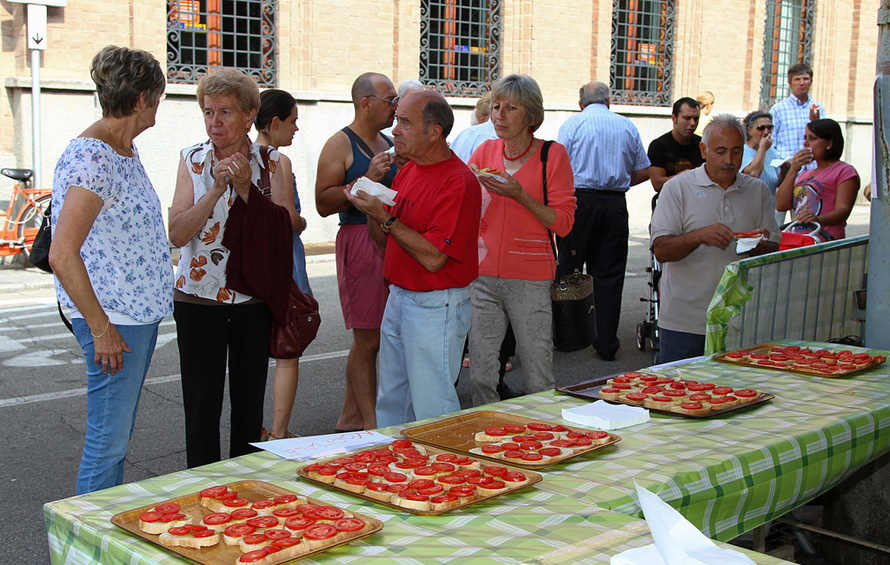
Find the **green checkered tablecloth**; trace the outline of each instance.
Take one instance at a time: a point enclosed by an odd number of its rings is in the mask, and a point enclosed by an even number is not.
[[[45,514],[53,563],[175,563],[179,557],[133,537],[109,522],[114,513],[194,492],[209,485],[249,479],[267,481],[351,510],[371,515],[385,522],[383,531],[357,542],[320,554],[318,561],[359,562],[464,562],[489,560],[510,563],[607,563],[612,554],[652,542],[633,494],[635,481],[665,499],[711,538],[724,541],[760,525],[812,499],[890,449],[890,370],[884,365],[851,378],[830,379],[743,367],[706,360],[665,368],[658,373],[686,379],[761,389],[778,397],[757,407],[710,419],[690,419],[653,414],[651,422],[617,431],[623,439],[614,446],[547,468],[542,483],[516,493],[437,517],[414,516],[299,480],[294,471],[301,464],[260,453],[47,504]],[[518,414],[530,419],[559,420],[563,408],[581,405],[586,401],[550,391],[482,407]],[[381,432],[396,437],[400,428],[384,428]],[[764,556],[755,556],[758,563],[778,562]]]

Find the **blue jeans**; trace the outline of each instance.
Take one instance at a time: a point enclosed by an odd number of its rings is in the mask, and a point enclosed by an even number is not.
[[[391,284],[382,323],[379,356],[379,378],[376,411],[378,427],[391,426],[433,417],[460,410],[460,403],[454,386],[460,370],[464,343],[470,326],[472,308],[468,287],[424,292],[410,291]]]
[[[705,335],[663,329],[659,326],[659,340],[660,348],[659,363],[666,363],[679,360],[703,355],[705,344]]]
[[[72,318],[72,324],[75,337],[83,351],[86,364],[87,384],[87,428],[82,457],[76,485],[76,494],[83,494],[122,484],[125,458],[129,440],[133,432],[140,395],[155,347],[160,321],[146,325],[120,325],[116,328],[132,351],[123,353],[123,368],[114,375],[102,373],[101,366],[94,363],[94,342],[89,328],[83,318]]]

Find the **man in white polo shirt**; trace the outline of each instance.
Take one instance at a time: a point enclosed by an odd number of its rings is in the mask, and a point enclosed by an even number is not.
[[[707,308],[726,265],[741,258],[736,252],[736,233],[758,231],[764,238],[748,255],[757,255],[777,251],[780,232],[775,220],[772,199],[767,187],[761,180],[739,173],[745,140],[745,129],[733,115],[723,114],[713,119],[705,128],[701,148],[705,164],[687,173],[671,179],[663,187],[652,220],[650,230],[654,254],[663,267],[660,290],[659,333],[661,352],[660,362],[668,362],[703,354],[706,329],[705,317]]]

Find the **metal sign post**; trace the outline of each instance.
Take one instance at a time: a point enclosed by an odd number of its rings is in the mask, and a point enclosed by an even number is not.
[[[46,50],[47,40],[47,6],[62,7],[66,6],[67,0],[9,0],[14,3],[27,4],[27,27],[28,47],[31,51],[32,99],[32,151],[33,187],[42,188],[41,155],[40,83],[40,51]]]

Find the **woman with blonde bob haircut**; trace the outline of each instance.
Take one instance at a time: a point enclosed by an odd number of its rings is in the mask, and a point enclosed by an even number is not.
[[[190,468],[220,460],[219,422],[221,417],[227,360],[231,411],[230,457],[235,457],[255,450],[249,444],[260,440],[273,315],[264,300],[229,288],[227,268],[231,251],[222,244],[227,229],[230,211],[239,198],[245,205],[255,197],[270,196],[272,202],[286,209],[292,223],[297,221],[293,198],[289,191],[291,179],[280,173],[278,151],[250,141],[248,133],[260,106],[260,92],[251,78],[234,69],[221,69],[204,76],[198,86],[197,95],[209,141],[182,149],[169,223],[170,241],[181,248],[174,293],[174,316],[177,327],[185,417],[187,463]],[[273,225],[250,225],[243,232],[272,233]],[[283,237],[290,240],[289,225]]]
[[[490,177],[479,177],[483,190],[479,245],[479,278],[470,286],[473,310],[469,346],[473,405],[498,401],[499,350],[509,322],[513,327],[524,376],[524,391],[531,393],[553,388],[550,286],[554,278],[556,266],[551,244],[552,233],[567,236],[573,224],[576,205],[572,170],[566,148],[550,141],[545,158],[545,142],[533,136],[544,120],[543,98],[539,87],[532,77],[515,74],[502,79],[493,86],[491,118],[498,139],[484,141],[469,160],[470,168],[476,171],[485,168],[498,170],[504,182]]]

